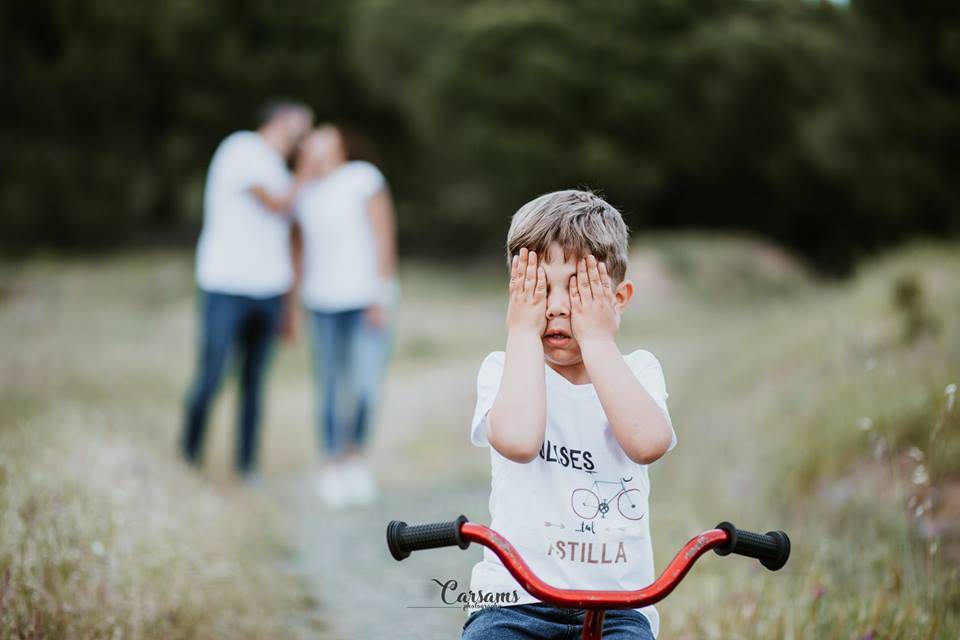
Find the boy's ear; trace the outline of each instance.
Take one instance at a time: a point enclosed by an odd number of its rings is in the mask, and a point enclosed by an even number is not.
[[[622,312],[632,298],[634,291],[634,286],[631,280],[623,280],[616,288],[614,292],[615,300],[615,307],[618,312]]]

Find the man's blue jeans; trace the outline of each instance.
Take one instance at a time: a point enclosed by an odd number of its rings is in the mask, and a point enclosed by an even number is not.
[[[584,610],[559,608],[540,603],[488,608],[472,613],[465,623],[461,640],[579,640],[582,636],[582,631],[585,614]],[[605,640],[654,640],[647,617],[634,610],[607,610],[602,634]]]
[[[214,292],[201,291],[202,325],[197,373],[187,404],[186,420],[182,441],[183,454],[189,462],[198,464],[202,456],[203,443],[210,406],[219,388],[231,354],[235,353],[239,357],[240,383],[240,404],[235,464],[239,473],[246,474],[253,471],[256,461],[263,380],[279,327],[283,306],[283,296],[258,298]]]
[[[366,318],[366,308],[334,312],[311,311],[312,327],[312,347],[318,399],[322,397],[322,411],[318,410],[318,423],[328,456],[335,457],[357,450],[364,444],[378,398],[380,385],[390,350],[390,333],[388,329],[371,326]]]

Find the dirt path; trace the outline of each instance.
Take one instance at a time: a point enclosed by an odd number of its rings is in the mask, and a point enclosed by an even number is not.
[[[456,580],[459,588],[467,590],[471,566],[479,560],[481,551],[475,547],[467,550],[447,549],[416,553],[401,563],[395,562],[388,552],[384,534],[387,521],[396,518],[412,523],[448,520],[460,513],[485,513],[487,493],[483,487],[456,487],[440,493],[433,490],[387,490],[378,505],[362,509],[331,511],[317,507],[312,480],[304,478],[293,488],[293,499],[302,515],[298,533],[299,563],[321,606],[321,617],[330,640],[413,636],[426,639],[457,638],[467,613],[460,609],[446,606],[442,600],[440,587],[435,581]]]
[[[317,496],[318,470],[310,470],[272,482],[269,490],[294,517],[297,555],[292,567],[305,578],[319,607],[324,640],[401,637],[458,638],[467,613],[442,601],[439,582],[456,581],[458,590],[468,590],[471,567],[480,559],[481,549],[447,549],[418,553],[399,564],[389,555],[384,531],[389,520],[398,519],[412,524],[450,520],[462,513],[474,521],[489,522],[487,500],[489,495],[488,454],[467,442],[467,427],[472,409],[476,371],[482,356],[462,355],[446,358],[403,359],[392,367],[368,457],[383,489],[379,502],[370,507],[333,510],[324,507]],[[310,390],[287,383],[286,393],[302,396]],[[312,448],[314,443],[302,439],[279,446]],[[290,399],[292,404],[303,405],[303,397]],[[289,460],[293,453],[282,453]]]

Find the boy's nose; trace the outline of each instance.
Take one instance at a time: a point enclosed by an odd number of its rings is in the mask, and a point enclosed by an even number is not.
[[[569,295],[565,290],[558,291],[554,290],[548,294],[546,309],[546,317],[550,319],[558,317],[568,317],[570,308]]]

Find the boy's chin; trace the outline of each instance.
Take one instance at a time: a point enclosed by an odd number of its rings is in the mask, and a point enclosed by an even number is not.
[[[566,349],[557,349],[545,348],[544,354],[547,362],[555,366],[565,367],[580,364],[583,360],[578,348],[574,350]]]

